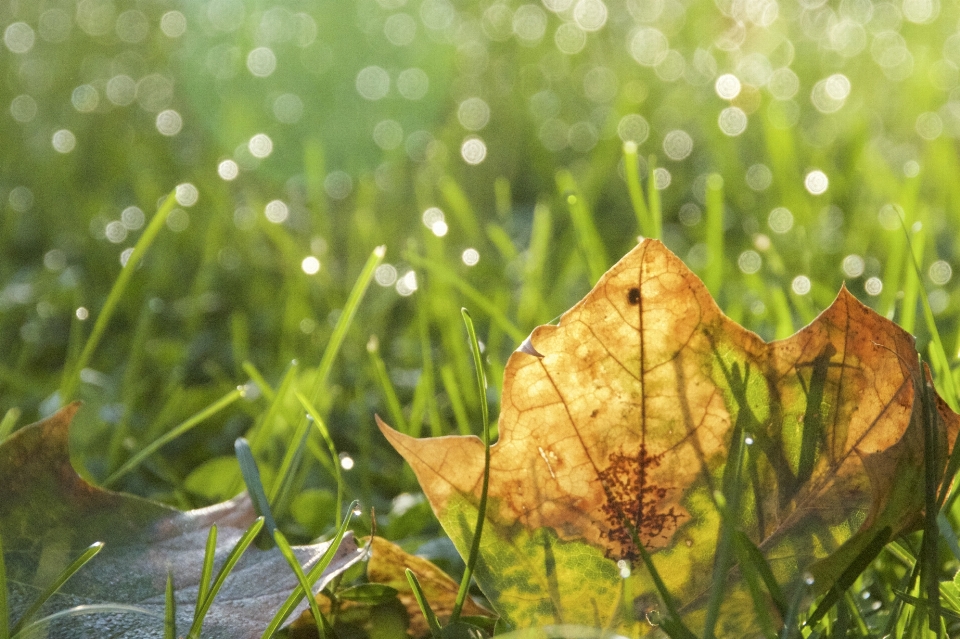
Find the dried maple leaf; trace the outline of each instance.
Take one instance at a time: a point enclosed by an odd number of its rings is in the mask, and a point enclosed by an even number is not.
[[[520,627],[557,623],[586,623],[636,635],[649,631],[644,614],[659,605],[650,573],[637,560],[639,539],[693,626],[702,616],[704,594],[710,587],[721,523],[717,493],[730,488],[725,472],[732,450],[743,451],[743,472],[735,498],[737,526],[761,549],[781,585],[811,570],[821,588],[828,587],[880,530],[888,537],[916,528],[923,513],[924,434],[916,390],[926,382],[910,335],[857,301],[846,289],[814,322],[790,338],[769,344],[724,316],[700,280],[660,243],[649,239],[636,247],[600,279],[596,287],[553,326],[539,326],[509,361],[505,370],[499,441],[492,447],[488,506],[477,575],[481,587],[507,623]],[[440,521],[461,552],[466,554],[474,530],[484,462],[483,445],[476,437],[409,438],[380,423],[383,433],[413,468]],[[752,603],[733,586],[725,600],[718,632],[736,633],[752,627]],[[943,451],[955,440],[960,421],[937,397],[937,450]]]
[[[163,635],[164,593],[168,570],[174,577],[179,627],[184,632],[192,622],[208,530],[213,523],[219,527],[216,561],[218,567],[255,516],[247,495],[202,509],[183,511],[131,495],[104,490],[87,483],[75,471],[69,459],[68,428],[79,404],[71,404],[45,420],[21,429],[0,444],[0,531],[8,580],[11,617],[15,621],[64,567],[95,541],[105,542],[104,549],[69,580],[41,609],[40,617],[83,605],[134,605],[142,614],[82,614],[59,619],[48,626],[50,637],[159,637]],[[258,637],[299,582],[278,550],[264,551],[249,547],[224,583],[205,618],[202,636],[213,639],[253,639]],[[352,537],[347,537],[314,587],[319,589],[362,557]],[[329,544],[317,544],[293,549],[306,570],[320,559]]]

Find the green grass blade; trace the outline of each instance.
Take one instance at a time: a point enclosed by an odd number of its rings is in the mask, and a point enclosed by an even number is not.
[[[271,509],[271,505],[266,495],[262,482],[258,466],[247,441],[242,437],[235,440],[235,451],[241,473],[254,509],[257,515],[264,519],[264,534],[257,537],[257,546],[263,550],[273,547],[273,533],[277,528]]]
[[[450,619],[450,624],[458,621],[469,590],[470,583],[479,555],[481,539],[484,525],[488,495],[490,467],[490,434],[488,409],[486,396],[487,384],[479,343],[471,317],[467,309],[462,308],[461,312],[468,335],[476,371],[476,378],[480,400],[482,421],[482,428],[484,447],[484,471],[476,524],[464,572]]]
[[[279,512],[280,507],[289,492],[303,456],[309,434],[309,421],[304,418],[300,422],[291,439],[291,444],[287,447],[269,496],[268,502],[271,507]],[[267,531],[272,535],[272,530]]]
[[[502,309],[450,270],[449,265],[442,264],[408,251],[403,254],[403,258],[415,267],[423,268],[429,271],[433,277],[452,285],[473,304],[500,326],[518,345],[527,336],[516,325],[507,318]]]
[[[144,447],[124,464],[102,482],[102,486],[108,487],[138,466],[146,459],[166,444],[187,432],[198,424],[227,407],[234,402],[245,396],[246,392],[243,386],[234,389]]]
[[[100,615],[107,614],[138,614],[163,620],[164,616],[151,610],[132,605],[120,604],[89,604],[77,606],[48,615],[28,625],[10,639],[27,639],[33,636],[45,639],[50,635],[43,627],[54,621],[78,616],[96,614]]]
[[[8,592],[6,576],[6,569],[3,554],[3,545],[2,538],[0,538],[0,639],[9,639],[10,635],[8,599]]]
[[[905,265],[903,296],[900,301],[900,326],[909,333],[915,333],[917,303],[921,286],[922,275],[918,265],[923,263],[925,236],[922,232],[914,233],[914,241],[910,239],[911,231],[904,228],[907,239],[907,257],[914,268]]]
[[[22,615],[18,621],[10,630],[10,635],[16,637],[24,627],[24,626],[57,591],[77,572],[89,561],[101,551],[104,545],[102,542],[94,542],[76,559],[56,577],[52,583],[44,589],[35,601]]]
[[[336,535],[325,553],[306,575],[308,584],[312,588],[332,560],[346,532],[351,519],[359,506],[359,502],[354,501],[349,508]],[[291,594],[277,612],[261,636],[261,639],[270,639],[297,606],[308,591],[299,586]]]
[[[21,414],[21,409],[14,407],[8,410],[0,422],[0,444],[12,433]]]
[[[706,181],[706,242],[708,249],[708,259],[707,264],[703,270],[703,281],[714,298],[719,299],[720,286],[723,279],[723,269],[725,265],[723,225],[724,205],[724,185],[723,178],[718,174],[711,174]]]
[[[662,209],[660,192],[656,187],[655,173],[656,167],[656,156],[650,155],[648,161],[648,207],[653,236],[650,236],[656,239],[662,239]]]
[[[653,227],[646,201],[644,200],[639,172],[638,159],[638,150],[637,145],[634,141],[628,140],[623,145],[624,172],[630,201],[636,217],[640,234],[649,237],[653,237]]]
[[[941,608],[939,590],[939,529],[937,521],[938,510],[938,491],[943,468],[941,462],[945,457],[938,449],[938,440],[937,435],[943,431],[934,397],[935,392],[923,377],[920,381],[920,391],[922,402],[922,415],[924,439],[924,453],[925,499],[924,524],[921,545],[921,583],[928,599],[929,630],[939,633],[941,614]],[[921,359],[920,370],[922,375],[925,370]]]
[[[342,515],[342,504],[345,491],[344,484],[341,472],[341,467],[338,453],[324,421],[316,409],[305,396],[297,391],[296,396],[302,407],[312,419],[322,437],[327,445],[337,486],[337,493],[336,512],[338,517]]]
[[[556,174],[557,185],[568,206],[582,256],[587,267],[590,278],[591,285],[595,284],[608,268],[609,263],[604,245],[597,229],[592,215],[583,196],[580,192],[570,171],[562,170]]]
[[[210,589],[212,584],[218,529],[216,524],[212,524],[207,539],[205,549],[195,608],[194,621],[196,621],[202,605],[209,595]]]
[[[418,579],[411,569],[406,568],[405,573],[416,600],[424,617],[428,624],[432,637],[439,639],[442,631],[438,618],[432,609],[424,594]],[[451,624],[454,619],[451,618]]]
[[[372,280],[376,269],[382,261],[386,252],[386,246],[378,246],[372,252],[364,266],[350,293],[322,355],[318,368],[312,396],[314,403],[319,403],[336,356],[351,325],[361,302]]]
[[[280,530],[275,530],[273,534],[274,540],[281,553],[295,574],[299,584],[304,592],[311,592],[312,589],[290,545]],[[314,596],[307,597],[310,609],[315,621],[318,634],[320,638],[328,638],[334,636],[332,627],[320,611],[319,606]]]
[[[66,403],[72,399],[80,380],[80,373],[87,365],[101,340],[121,298],[128,287],[131,279],[141,262],[146,252],[163,227],[169,214],[176,205],[175,191],[167,196],[135,245],[134,249],[112,287],[77,360],[72,366],[65,368],[64,378],[61,383],[60,392],[61,402]]]
[[[273,389],[253,363],[249,361],[244,361],[241,365],[242,369],[258,387],[268,402],[273,402],[276,397],[276,391]]]
[[[177,639],[176,624],[176,604],[174,586],[172,572],[168,572],[167,581],[165,591],[164,637],[164,639]]]
[[[195,611],[194,621],[187,635],[187,639],[199,639],[203,621],[214,599],[232,570],[243,554],[256,537],[264,525],[264,517],[258,517],[237,542],[227,557],[208,593],[207,597],[201,605],[199,612]]]
[[[379,352],[379,340],[375,335],[371,335],[367,345],[367,350],[369,358],[384,397],[391,420],[395,427],[402,433],[409,433],[409,427],[394,385],[388,374],[385,364]]]
[[[448,363],[440,368],[440,376],[443,387],[450,401],[450,405],[454,415],[458,430],[461,435],[469,435],[471,432],[466,407],[453,369]]]
[[[286,370],[279,386],[267,410],[253,431],[249,439],[252,450],[256,453],[262,453],[270,433],[270,429],[279,413],[283,408],[283,403],[295,379],[299,366],[297,360],[292,360]]]

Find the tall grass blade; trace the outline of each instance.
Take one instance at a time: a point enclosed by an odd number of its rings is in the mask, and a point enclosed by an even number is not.
[[[379,352],[379,339],[372,334],[367,344],[367,350],[369,358],[384,397],[393,424],[403,433],[409,433],[409,427],[394,385],[388,374],[385,364]]]
[[[273,534],[274,540],[281,553],[295,574],[301,589],[305,592],[312,592],[312,589],[290,545],[280,530],[275,530]],[[335,636],[332,628],[320,610],[315,596],[307,597],[310,609],[315,621],[318,634],[321,639],[328,639]]]
[[[274,402],[276,395],[276,391],[270,385],[261,373],[251,361],[243,361],[241,365],[242,369],[257,386],[260,390],[261,394],[265,397],[268,402]]]
[[[351,325],[361,302],[372,280],[376,269],[382,261],[386,253],[386,246],[378,246],[372,252],[364,266],[350,293],[322,355],[318,368],[312,396],[314,403],[318,403],[321,397],[336,356]]]
[[[306,575],[308,584],[311,588],[321,576],[332,560],[346,532],[351,519],[354,515],[355,509],[359,509],[359,502],[354,501],[350,505],[334,538],[321,558]],[[312,596],[312,592],[305,590],[299,585],[291,594],[277,612],[261,636],[261,639],[270,639],[301,601],[308,593]]]
[[[262,482],[258,466],[247,441],[242,437],[235,440],[235,452],[243,479],[256,514],[264,520],[264,533],[257,537],[257,546],[264,550],[271,548],[273,544],[273,533],[277,528],[271,509],[271,505],[266,495]]]
[[[177,639],[176,624],[176,603],[173,578],[172,572],[168,572],[165,593],[164,635],[164,639]]]
[[[0,444],[12,433],[21,414],[21,410],[17,407],[13,407],[8,410],[0,422]]]
[[[562,170],[556,174],[557,185],[568,206],[579,246],[590,277],[591,286],[595,284],[607,269],[609,263],[604,245],[597,229],[592,215],[583,196],[580,192],[570,171]]]
[[[922,401],[922,410],[921,415],[924,438],[924,458],[925,494],[924,528],[921,544],[921,588],[925,590],[929,605],[928,609],[929,629],[939,635],[941,616],[939,580],[939,549],[938,545],[939,531],[937,520],[938,512],[938,488],[940,483],[945,455],[939,449],[937,435],[943,431],[934,397],[935,392],[925,378],[920,378],[919,389]],[[921,359],[920,364],[921,376],[926,370]]]
[[[449,266],[420,256],[407,250],[402,257],[414,266],[426,269],[436,278],[452,285],[473,304],[500,326],[518,345],[527,336],[513,322],[509,320],[501,308],[451,271]]]
[[[3,541],[0,537],[0,639],[9,639],[10,635],[8,599],[8,592],[5,563],[3,553]]]
[[[203,621],[216,596],[242,555],[254,540],[264,525],[264,517],[258,517],[237,542],[227,557],[210,589],[208,595],[199,607],[199,611],[195,611],[194,621],[187,635],[187,639],[199,639]]]
[[[216,545],[218,534],[218,529],[216,524],[212,524],[207,538],[203,560],[194,614],[194,622],[198,619],[199,612],[203,603],[209,595],[212,584],[216,550]]]
[[[461,312],[467,331],[475,366],[478,391],[480,399],[484,448],[484,468],[480,500],[478,506],[477,520],[464,574],[461,581],[457,597],[450,618],[450,623],[454,623],[459,620],[460,614],[469,591],[469,587],[479,554],[481,540],[485,519],[488,495],[490,466],[490,434],[488,409],[486,396],[487,384],[479,343],[471,317],[467,309],[462,308]]]
[[[328,448],[337,485],[337,491],[336,512],[338,517],[342,515],[342,505],[345,492],[344,482],[342,477],[339,456],[331,436],[324,421],[315,407],[309,401],[305,396],[298,392],[295,395],[303,408],[312,419]]]
[[[187,432],[197,425],[245,396],[246,392],[244,386],[234,389],[144,447],[113,473],[102,482],[102,486],[107,487],[112,485],[119,479],[127,474],[158,450],[171,441]]]
[[[719,300],[720,289],[723,278],[723,269],[725,265],[723,225],[724,199],[723,189],[724,185],[723,178],[718,174],[711,174],[706,180],[706,242],[708,249],[708,261],[706,266],[703,270],[703,280],[709,291],[714,298]]]
[[[637,221],[640,234],[649,237],[653,237],[653,225],[648,207],[643,195],[638,163],[638,148],[636,142],[629,140],[623,143],[624,172],[629,196]]]
[[[34,602],[22,615],[18,621],[10,630],[10,635],[16,638],[25,625],[60,588],[89,561],[101,551],[104,545],[102,542],[94,542],[76,559],[55,578],[53,582],[44,589]]]
[[[251,449],[256,453],[262,452],[268,438],[271,432],[271,428],[277,416],[283,408],[283,403],[296,377],[299,365],[297,360],[292,360],[286,370],[279,386],[274,395],[266,412],[259,421],[249,438]]]
[[[291,439],[291,444],[286,447],[286,451],[277,472],[268,500],[270,507],[277,512],[281,512],[303,458],[310,432],[310,424],[308,419],[304,418],[300,422]],[[268,530],[269,534],[272,535],[272,530]]]
[[[136,614],[155,618],[163,620],[164,616],[154,611],[133,605],[121,604],[86,604],[59,611],[32,622],[10,639],[27,639],[34,637],[45,639],[49,638],[49,633],[44,627],[57,620],[86,615],[125,614]]]
[[[656,239],[662,239],[662,209],[660,192],[656,187],[656,156],[650,155],[648,161],[648,207],[652,230],[652,237]]]
[[[426,598],[418,579],[412,569],[406,568],[405,573],[421,612],[428,624],[431,634],[434,639],[438,639],[441,637],[442,629],[437,617]],[[451,624],[454,619],[451,618]]]
[[[80,373],[87,365],[100,342],[121,298],[128,287],[134,273],[142,261],[144,255],[163,227],[169,214],[173,210],[176,203],[176,195],[173,191],[167,196],[135,245],[131,254],[112,287],[77,360],[72,366],[65,367],[64,378],[61,383],[60,392],[61,401],[65,403],[72,399],[80,380]]]

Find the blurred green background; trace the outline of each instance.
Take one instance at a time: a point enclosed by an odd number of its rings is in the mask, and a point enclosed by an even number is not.
[[[642,232],[629,193],[623,143],[638,145],[637,171],[647,205],[662,212],[662,239],[708,282],[727,314],[768,339],[785,337],[829,304],[843,281],[860,299],[917,334],[924,354],[931,335],[919,301],[925,290],[950,360],[934,366],[941,386],[956,362],[960,306],[952,276],[960,224],[960,175],[955,138],[960,135],[960,9],[938,0],[783,0],[545,0],[541,3],[428,0],[283,1],[9,0],[0,4],[0,105],[0,410],[9,429],[48,414],[64,401],[61,389],[126,258],[166,194],[176,188],[178,204],[132,279],[75,392],[84,401],[73,449],[83,471],[100,481],[149,442],[259,373],[273,389],[288,380],[276,402],[270,389],[233,402],[148,459],[117,486],[187,507],[222,499],[241,489],[232,443],[242,433],[250,437],[269,486],[303,412],[291,392],[315,390],[316,368],[355,280],[376,245],[387,250],[318,396],[338,450],[349,496],[377,507],[387,536],[424,541],[439,535],[412,477],[374,429],[373,413],[414,434],[479,433],[479,398],[459,308],[469,307],[478,326],[492,382],[486,400],[496,416],[504,361],[528,332],[573,305]],[[333,468],[319,437],[311,436],[282,518],[301,539],[317,536],[333,523]],[[909,235],[920,271],[909,260]]]

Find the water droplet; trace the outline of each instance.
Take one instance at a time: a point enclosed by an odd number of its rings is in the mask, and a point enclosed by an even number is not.
[[[362,510],[359,504],[358,504],[353,508],[352,512],[353,516],[361,516],[362,514]]]
[[[804,583],[809,586],[814,584],[815,580],[811,573],[805,573],[804,576]]]

